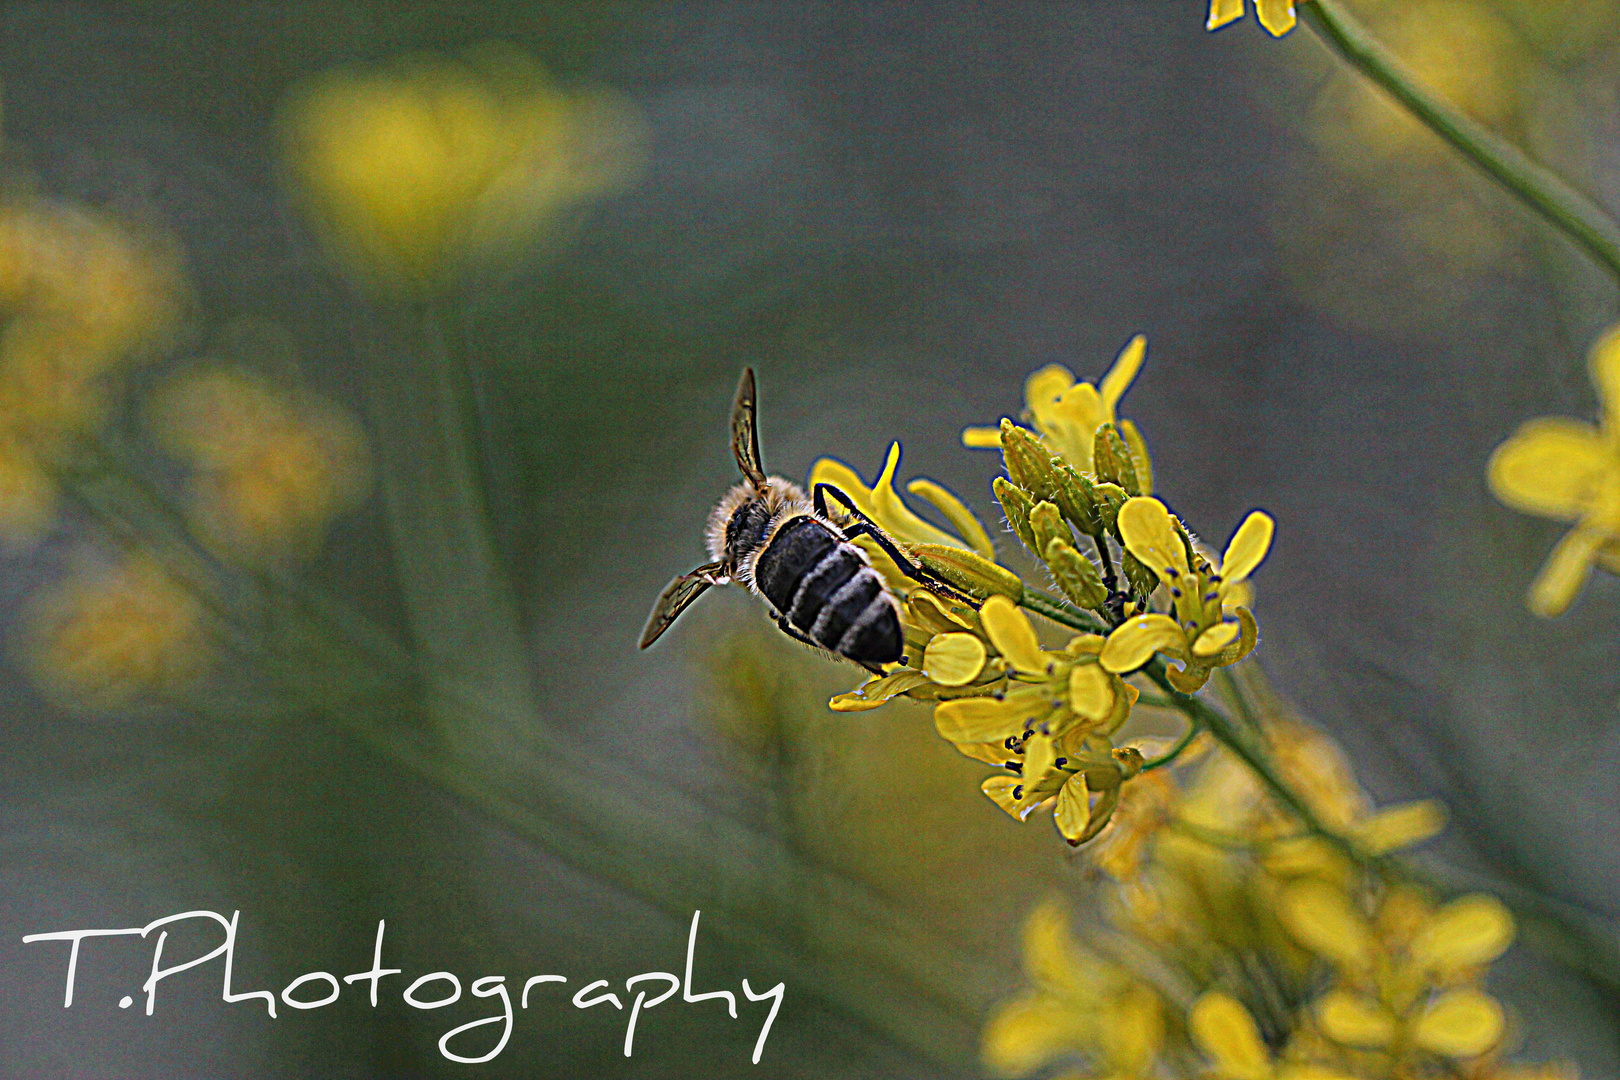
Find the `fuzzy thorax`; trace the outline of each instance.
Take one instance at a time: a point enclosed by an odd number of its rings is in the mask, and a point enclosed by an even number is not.
[[[753,562],[765,544],[747,544],[728,552],[728,527],[741,508],[758,503],[767,516],[768,523],[762,533],[767,539],[783,521],[790,517],[812,512],[811,501],[800,487],[781,477],[768,477],[763,491],[745,480],[729,490],[711,514],[706,528],[705,539],[711,558],[724,564],[731,577],[746,584],[750,581]]]

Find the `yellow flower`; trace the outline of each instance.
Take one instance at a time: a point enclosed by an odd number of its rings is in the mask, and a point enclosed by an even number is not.
[[[1212,1062],[1212,1075],[1223,1080],[1350,1080],[1348,1074],[1325,1066],[1301,1062],[1275,1061],[1260,1035],[1258,1025],[1243,1004],[1225,993],[1211,991],[1201,996],[1194,1004],[1188,1018],[1188,1030],[1197,1045]]]
[[[994,1009],[982,1035],[982,1054],[986,1071],[997,1077],[1018,1077],[1033,1073],[1047,1064],[1073,1055],[1084,1055],[1097,1074],[1124,1080],[1152,1075],[1165,1034],[1164,1007],[1151,987],[1119,967],[1082,950],[1073,939],[1063,905],[1049,900],[1033,909],[1023,930],[1023,962],[1033,988]]]
[[[1031,375],[1025,385],[1026,416],[1055,452],[1083,471],[1092,472],[1094,443],[1099,427],[1112,423],[1128,445],[1145,492],[1152,488],[1144,440],[1130,420],[1119,420],[1115,412],[1119,401],[1132,384],[1146,357],[1146,338],[1139,334],[1125,346],[1110,369],[1096,385],[1076,381],[1072,372],[1060,365],[1048,365]],[[1003,443],[1000,426],[966,428],[962,434],[963,444],[969,448],[1000,449]]]
[[[1132,616],[1110,633],[1100,663],[1110,671],[1124,673],[1136,670],[1157,651],[1180,660],[1183,666],[1169,674],[1177,689],[1189,693],[1204,685],[1212,668],[1236,663],[1254,649],[1258,631],[1246,608],[1229,606],[1227,602],[1267,555],[1274,530],[1272,518],[1254,510],[1237,530],[1218,563],[1212,563],[1194,550],[1189,536],[1158,499],[1135,496],[1118,511],[1118,528],[1127,550],[1159,577],[1169,591],[1174,617],[1157,613]]]
[[[45,691],[65,703],[96,708],[117,707],[143,692],[172,693],[192,683],[205,671],[213,651],[203,608],[196,597],[149,558],[135,556],[110,567],[83,570],[36,596],[30,610],[30,667]]]
[[[1528,421],[1494,451],[1486,471],[1492,493],[1505,504],[1526,513],[1575,522],[1575,527],[1559,542],[1529,589],[1528,604],[1534,614],[1551,618],[1566,610],[1585,582],[1594,563],[1620,574],[1620,420],[1615,415],[1620,409],[1620,326],[1613,327],[1590,352],[1590,372],[1603,409],[1600,427],[1572,419],[1543,417]]]
[[[55,486],[40,466],[36,456],[21,441],[10,435],[0,435],[0,551],[13,554],[31,548],[43,538],[55,516],[57,497]]]
[[[336,408],[306,396],[294,398],[247,372],[226,370],[190,376],[167,386],[152,402],[153,425],[166,446],[198,469],[191,482],[193,513],[201,531],[224,559],[246,566],[262,566],[313,552],[333,518],[359,504],[367,489],[369,468],[364,438],[356,424]]]
[[[1256,14],[1259,22],[1271,35],[1280,37],[1293,29],[1297,21],[1294,0],[1254,0]],[[1245,11],[1245,0],[1211,0],[1206,29],[1214,31],[1242,18]]]
[[[1363,1049],[1393,1048],[1402,1055],[1424,1054],[1453,1058],[1474,1058],[1495,1048],[1505,1031],[1505,1016],[1499,1003],[1469,984],[1512,943],[1513,918],[1497,900],[1484,894],[1467,895],[1435,909],[1410,888],[1386,891],[1377,918],[1369,919],[1342,885],[1316,879],[1302,879],[1287,884],[1278,897],[1281,922],[1301,945],[1340,970],[1340,984],[1317,1002],[1314,1011],[1323,1034],[1342,1045]]]
[[[464,63],[421,57],[383,70],[337,72],[315,81],[295,96],[281,119],[291,177],[330,246],[364,279],[390,293],[418,297],[443,293],[475,266],[506,262],[583,203],[622,184],[639,165],[639,125],[625,104],[602,96],[568,96],[556,90],[532,59],[514,50],[487,48]]]

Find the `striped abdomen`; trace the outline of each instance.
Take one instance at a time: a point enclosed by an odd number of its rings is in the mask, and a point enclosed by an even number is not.
[[[800,515],[780,525],[752,567],[754,583],[775,608],[796,628],[826,649],[860,663],[885,663],[900,660],[903,642],[897,608],[878,573],[871,568],[861,550],[814,516]]]

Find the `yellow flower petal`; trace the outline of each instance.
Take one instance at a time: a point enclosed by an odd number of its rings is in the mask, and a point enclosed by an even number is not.
[[[1226,1080],[1269,1080],[1271,1073],[1269,1057],[1254,1020],[1241,1003],[1221,992],[1209,992],[1202,996],[1192,1008],[1188,1022],[1192,1036],[1204,1053],[1214,1061],[1216,1073]]]
[[[1217,655],[1241,635],[1241,625],[1236,622],[1224,622],[1215,624],[1199,635],[1193,646],[1193,655],[1200,657],[1209,657]]]
[[[1505,1017],[1501,1005],[1490,996],[1476,990],[1464,989],[1446,994],[1429,1006],[1419,1018],[1413,1030],[1413,1037],[1420,1046],[1435,1053],[1453,1057],[1474,1057],[1491,1049],[1500,1039],[1505,1029]]]
[[[1066,905],[1058,898],[1049,898],[1036,906],[1025,920],[1021,936],[1024,970],[1040,988],[1062,992],[1087,990],[1082,981],[1089,973],[1081,968],[1071,927],[1071,915]]]
[[[1069,680],[1069,697],[1071,707],[1075,713],[1089,720],[1101,720],[1109,715],[1115,704],[1115,695],[1112,678],[1099,664],[1078,664],[1072,669]]]
[[[1370,962],[1372,945],[1370,929],[1365,918],[1357,911],[1344,891],[1326,882],[1309,879],[1303,879],[1292,883],[1281,893],[1279,914],[1284,925],[1302,946],[1342,966],[1356,970],[1365,969]]]
[[[894,441],[889,449],[884,468],[873,488],[871,497],[875,512],[872,516],[884,530],[899,538],[924,543],[938,543],[962,546],[961,541],[924,520],[909,509],[894,488],[894,479],[901,457],[901,444]]]
[[[1577,527],[1567,534],[1554,549],[1531,586],[1527,598],[1528,609],[1542,618],[1552,618],[1564,613],[1589,578],[1593,561],[1605,537],[1598,531]]]
[[[988,599],[980,610],[981,623],[992,645],[1013,667],[1022,672],[1041,673],[1046,671],[1049,661],[1041,652],[1034,630],[1027,617],[1006,597],[998,595]]]
[[[1125,545],[1132,555],[1166,579],[1171,580],[1188,572],[1186,552],[1165,505],[1155,498],[1138,496],[1125,501],[1118,514],[1118,528]]]
[[[1163,614],[1150,614],[1131,618],[1110,633],[1099,658],[1102,667],[1109,671],[1120,673],[1131,672],[1142,666],[1156,651],[1165,650],[1177,654],[1185,649],[1185,636],[1174,620]]]
[[[1206,26],[1208,30],[1213,31],[1240,19],[1244,13],[1244,0],[1211,0],[1208,20]]]
[[[1083,774],[1076,774],[1067,781],[1059,793],[1055,813],[1055,821],[1060,834],[1071,843],[1078,843],[1085,833],[1090,822],[1090,795]]]
[[[1147,341],[1145,335],[1137,334],[1121,351],[1112,366],[1099,383],[1098,390],[1104,413],[1105,422],[1116,422],[1115,408],[1136,377],[1146,357]]]
[[[1419,800],[1385,808],[1359,824],[1355,831],[1361,848],[1369,855],[1378,856],[1415,845],[1439,833],[1445,827],[1446,815],[1443,805],[1433,800]]]
[[[1615,421],[1620,420],[1620,323],[1603,334],[1591,349],[1589,364],[1589,372],[1602,404],[1606,426],[1613,435]]]
[[[1026,381],[1025,398],[1029,410],[1039,422],[1049,414],[1051,408],[1075,382],[1074,374],[1061,365],[1050,364],[1032,373]]]
[[[1474,894],[1456,899],[1439,909],[1414,936],[1410,946],[1410,953],[1414,964],[1427,971],[1445,974],[1494,961],[1511,943],[1515,932],[1514,921],[1507,909],[1495,898],[1484,894]]]
[[[1221,562],[1222,585],[1229,587],[1245,581],[1264,559],[1272,542],[1275,527],[1273,518],[1261,511],[1252,511],[1233,536],[1226,549]]]
[[[1000,449],[1000,434],[999,427],[983,427],[975,426],[966,428],[961,432],[961,440],[964,447],[976,449]]]
[[[921,670],[928,679],[942,686],[961,686],[973,681],[983,669],[987,654],[984,644],[976,635],[965,633],[951,633],[936,636],[925,649]]]
[[[902,669],[881,677],[875,678],[851,691],[836,696],[829,701],[829,708],[834,711],[847,712],[864,711],[880,707],[891,699],[928,682],[928,677],[923,673],[907,669]]]
[[[923,499],[938,509],[971,549],[991,560],[995,558],[994,546],[985,529],[970,510],[951,492],[934,481],[918,478],[907,483],[907,491]]]
[[[1566,520],[1576,520],[1593,501],[1597,485],[1605,472],[1620,469],[1620,461],[1591,425],[1563,418],[1538,418],[1525,423],[1493,452],[1487,467],[1487,482],[1494,496],[1506,505],[1526,513]]]
[[[1055,1058],[1081,1048],[1088,1030],[1085,1016],[1061,999],[1039,995],[1028,995],[1001,1006],[986,1023],[981,1040],[981,1054],[986,1071],[993,1076],[1007,1078],[1026,1076]]]
[[[1285,1064],[1276,1072],[1276,1080],[1356,1080],[1356,1078],[1346,1073],[1321,1065],[1305,1063]]]
[[[941,736],[954,743],[998,742],[1010,736],[1021,735],[1027,726],[1038,722],[1051,712],[1051,703],[1044,693],[1044,687],[1032,687],[1026,690],[1010,692],[999,700],[994,697],[975,697],[942,702],[936,707],[934,715],[936,727]]]
[[[1019,804],[1023,785],[1020,777],[996,775],[984,780],[981,785],[982,792],[1011,816],[1020,821],[1024,820],[1024,815]]]
[[[1296,23],[1296,18],[1293,0],[1256,0],[1257,16],[1262,26],[1274,36],[1280,37],[1293,29]]]
[[[1395,1017],[1378,1002],[1359,994],[1343,990],[1335,990],[1323,996],[1315,1005],[1315,1011],[1324,1034],[1340,1044],[1370,1049],[1387,1046],[1395,1035]]]

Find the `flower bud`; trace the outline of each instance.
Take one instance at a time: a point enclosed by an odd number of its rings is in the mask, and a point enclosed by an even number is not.
[[[1049,542],[1045,552],[1045,561],[1059,587],[1070,600],[1083,608],[1100,609],[1106,601],[1107,593],[1096,566],[1072,544],[1060,538],[1055,538]]]
[[[1024,585],[1017,575],[972,551],[950,545],[936,544],[911,544],[906,548],[918,563],[950,584],[978,600],[983,600],[993,595],[1005,595],[1017,603],[1023,598]]]
[[[993,491],[1004,512],[1008,522],[1023,543],[1033,551],[1036,550],[1035,541],[1029,522],[1029,515],[1034,502],[1029,493],[1005,478],[997,477],[993,483]]]
[[[1100,479],[1114,483],[1125,489],[1131,495],[1140,495],[1141,491],[1134,464],[1129,449],[1112,424],[1105,424],[1098,428],[1094,440],[1093,461],[1094,471]]]

